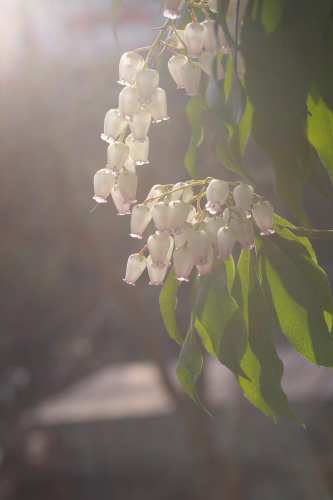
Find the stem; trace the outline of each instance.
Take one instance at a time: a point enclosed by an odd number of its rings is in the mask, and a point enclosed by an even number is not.
[[[178,56],[179,55],[178,53],[173,46],[170,45],[163,41],[161,41],[162,44],[172,52],[174,56]]]
[[[187,54],[187,47],[183,40],[181,38],[177,30],[173,24],[171,24],[171,27],[173,31],[183,46],[186,51]]]
[[[303,237],[321,239],[333,239],[333,230],[325,230],[309,229],[301,227],[297,227],[282,226],[284,227],[290,231],[296,236]]]
[[[170,26],[172,26],[172,20],[168,19],[161,29],[161,30],[155,41],[151,47],[151,48],[147,56],[144,66],[144,68],[148,68],[150,62],[153,57],[155,52],[158,48],[161,41],[165,33]]]
[[[149,50],[151,49],[151,46],[149,46],[147,47],[138,48],[132,51],[135,53],[142,51]]]
[[[139,254],[143,254],[148,248],[148,245],[145,245],[139,253]]]
[[[206,183],[208,181],[204,180],[206,181],[196,181],[190,182],[186,185],[182,187],[172,190],[169,191],[161,195],[159,195],[157,196],[144,201],[143,204],[146,204],[152,201],[159,200],[157,199],[162,199],[166,196],[170,196],[169,195],[182,190],[184,191],[187,188],[191,186],[201,185]]]

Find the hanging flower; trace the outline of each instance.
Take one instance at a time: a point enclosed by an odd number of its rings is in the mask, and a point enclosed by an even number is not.
[[[126,273],[125,277],[123,281],[134,286],[136,281],[141,275],[145,269],[147,265],[147,261],[143,254],[132,254],[129,258],[127,264]]]
[[[152,218],[152,213],[148,206],[144,204],[139,204],[132,207],[131,222],[131,231],[130,236],[142,239],[142,235],[149,223]]]
[[[210,183],[206,191],[207,202],[205,208],[213,215],[214,215],[222,211],[222,207],[229,195],[229,186],[227,182],[216,179],[213,179]]]
[[[270,202],[266,200],[253,205],[252,209],[252,213],[256,223],[261,231],[260,235],[267,235],[271,234],[275,232],[273,228],[274,224],[274,209]]]
[[[184,84],[182,80],[181,74],[181,70],[186,63],[188,62],[188,58],[187,57],[183,55],[178,54],[171,57],[168,62],[168,67],[171,75],[176,84],[178,89],[183,88],[184,88]]]
[[[124,130],[127,124],[127,121],[123,119],[119,116],[119,109],[111,109],[106,115],[104,122],[104,132],[101,136],[103,140],[110,143],[117,140]]]
[[[108,159],[108,170],[112,172],[116,176],[118,176],[121,168],[123,167],[125,162],[128,158],[130,150],[124,143],[120,142],[112,142],[108,147],[107,153]]]
[[[196,267],[198,271],[198,275],[200,276],[204,276],[210,274],[212,274],[212,270],[214,254],[213,248],[211,245],[209,250],[208,257],[208,261],[205,265],[201,266],[200,265],[196,265]]]
[[[139,97],[139,93],[137,87],[126,87],[122,89],[119,95],[119,116],[125,120],[129,122],[133,121],[133,118],[140,108],[140,104],[138,101]]]
[[[189,57],[199,58],[201,54],[203,49],[204,35],[204,27],[196,21],[188,24],[185,28],[185,39]]]
[[[151,256],[152,262],[152,268],[163,268],[167,265],[165,263],[170,247],[170,241],[172,240],[173,245],[173,239],[170,240],[170,237],[156,234],[152,234],[148,239],[147,243],[149,251]]]
[[[208,263],[208,255],[211,244],[210,239],[208,235],[205,231],[201,230],[194,230],[191,234],[188,241],[188,245],[191,251],[194,258],[194,264],[202,266]]]
[[[148,158],[149,148],[149,139],[147,135],[146,140],[142,142],[138,142],[134,141],[132,133],[126,139],[126,144],[129,149],[129,153],[136,165],[149,164]]]
[[[114,185],[111,191],[111,195],[114,203],[118,211],[118,215],[121,215],[130,214],[130,205],[124,203],[124,200],[117,185],[118,184]]]
[[[136,192],[137,188],[138,178],[137,174],[131,171],[124,170],[117,179],[117,184],[120,192],[123,198],[125,206],[127,203],[128,205],[132,204],[136,202]]]
[[[251,217],[251,213],[252,205],[254,194],[254,190],[252,186],[250,185],[245,184],[241,182],[241,183],[234,188],[233,193],[234,200],[237,206],[241,207],[242,208],[247,211],[247,217]]]
[[[137,72],[136,79],[136,85],[138,89],[140,97],[138,99],[139,103],[144,104],[150,104],[152,96],[158,86],[159,80],[159,74],[157,71],[150,68],[146,68],[141,70]]]
[[[209,75],[207,76],[213,77],[214,75],[214,65],[216,65],[216,78],[218,81],[224,78],[226,75],[223,68],[222,64],[218,57],[211,53],[205,52],[200,57],[198,61],[198,64],[202,71]]]
[[[151,115],[145,108],[141,107],[138,111],[133,117],[133,121],[130,123],[130,127],[133,138],[133,142],[145,142],[147,137],[151,122]]]
[[[141,55],[135,52],[127,52],[122,55],[119,64],[119,78],[118,83],[128,86],[134,85],[137,72],[144,67],[144,60]]]
[[[201,70],[198,64],[194,62],[187,62],[182,68],[180,72],[181,74],[181,78],[183,82],[187,95],[194,96],[199,94],[199,88],[201,76]]]
[[[181,16],[180,12],[183,7],[185,3],[185,0],[164,0],[165,9],[164,12],[164,16],[171,19],[176,19],[180,17]]]
[[[95,174],[94,179],[94,188],[95,194],[93,198],[97,203],[106,203],[111,190],[115,183],[115,178],[109,170],[105,169],[101,169]]]
[[[161,88],[157,88],[153,94],[151,100],[151,102],[146,104],[146,108],[152,116],[154,123],[160,122],[164,120],[168,120],[169,118],[167,114],[167,100],[165,91]]]
[[[235,244],[237,237],[235,231],[231,227],[225,226],[218,231],[218,247],[219,253],[218,258],[224,261],[228,260],[231,254]]]
[[[189,281],[189,276],[192,270],[194,263],[194,259],[192,254],[188,246],[180,246],[174,250],[173,254],[173,258],[175,271],[175,279],[182,281]]]

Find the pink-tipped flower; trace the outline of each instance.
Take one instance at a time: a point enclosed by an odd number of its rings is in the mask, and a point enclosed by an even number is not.
[[[151,115],[145,108],[141,107],[138,112],[134,115],[133,120],[130,124],[130,128],[133,138],[133,142],[142,142],[146,141],[147,135],[150,127],[151,121]]]
[[[117,184],[120,192],[123,198],[125,206],[127,203],[128,205],[132,204],[136,202],[136,192],[137,188],[138,178],[137,174],[131,171],[127,170],[123,170],[117,179]]]
[[[177,30],[178,37],[174,31],[171,36],[165,40],[166,42],[167,43],[172,46],[176,49],[184,49],[185,44],[186,46],[185,37],[185,30]]]
[[[178,54],[171,57],[168,62],[168,67],[171,75],[176,84],[178,89],[180,88],[184,88],[184,85],[181,76],[181,70],[186,63],[188,62],[188,58],[186,56]]]
[[[146,68],[141,70],[137,72],[136,79],[136,85],[138,89],[139,93],[139,97],[138,99],[139,103],[144,104],[150,104],[152,96],[158,86],[159,80],[159,74],[157,71],[150,68]]]
[[[198,64],[201,70],[203,71],[211,77],[215,76],[214,75],[214,71],[216,71],[216,78],[218,81],[222,79],[226,76],[221,62],[218,57],[211,53],[205,52],[199,57]],[[214,65],[216,65],[216,70],[214,66]]]
[[[202,266],[208,263],[208,255],[211,244],[210,238],[206,232],[202,230],[194,230],[191,234],[188,241],[188,245],[191,251],[194,258],[194,264]]]
[[[129,122],[133,121],[133,118],[140,108],[140,103],[138,102],[139,94],[137,87],[126,87],[122,89],[119,95],[119,116],[125,120]]]
[[[267,235],[271,234],[275,232],[273,228],[274,224],[274,209],[270,202],[266,200],[253,205],[252,210],[252,214],[254,218],[256,223],[261,231],[260,235]]]
[[[146,200],[149,200],[155,198],[159,196],[166,195],[169,191],[167,187],[163,185],[154,185],[151,189],[147,196]],[[161,201],[163,200],[161,199],[155,199],[146,203],[149,208],[151,209]]]
[[[207,203],[205,207],[209,212],[210,214],[215,215],[222,211],[222,207],[229,195],[229,186],[227,182],[216,179],[213,179],[210,183],[206,191]]]
[[[237,238],[241,245],[243,249],[248,249],[248,250],[254,247],[255,246],[254,239],[254,227],[253,223],[250,219],[244,218],[238,226],[237,237]]]
[[[228,260],[231,254],[235,244],[237,240],[237,236],[234,230],[231,227],[225,226],[218,231],[218,249],[219,253],[218,258],[224,261]]]
[[[145,269],[147,265],[147,261],[143,254],[132,254],[129,258],[127,264],[125,277],[123,281],[134,286],[137,280],[141,275]]]
[[[172,19],[176,19],[180,17],[182,17],[181,16],[180,12],[184,5],[185,4],[185,0],[164,0],[165,9],[164,10],[164,17],[166,17]]]
[[[129,156],[129,149],[124,143],[120,142],[112,142],[108,147],[107,153],[108,161],[108,169],[117,177],[120,171],[120,170],[124,165]]]
[[[111,191],[111,195],[114,203],[118,211],[118,215],[121,215],[130,214],[130,205],[124,203],[124,200],[117,185],[118,184],[114,185]]]
[[[168,269],[168,260],[166,259],[165,263],[165,267],[161,268],[156,267],[152,267],[152,260],[150,254],[147,258],[147,268],[150,280],[149,285],[162,285]]]
[[[93,198],[97,203],[106,203],[111,190],[115,183],[115,178],[109,170],[105,169],[102,169],[95,173],[94,180],[94,190],[95,194]]]
[[[208,0],[208,6],[211,11],[215,13],[219,12],[218,11],[218,0]]]
[[[222,217],[212,217],[207,221],[206,226],[206,231],[210,237],[214,248],[214,250],[218,250],[218,238],[217,236],[219,229],[225,225],[224,221]]]
[[[181,234],[187,218],[189,214],[190,210],[190,205],[180,200],[175,200],[171,201],[169,205],[172,210],[172,214],[170,224],[170,231],[177,235]]]
[[[210,274],[212,274],[213,259],[214,255],[213,247],[211,245],[209,250],[208,257],[208,262],[204,265],[203,266],[197,265],[196,267],[198,271],[198,275],[200,276],[204,276]]]
[[[237,206],[241,207],[242,208],[247,211],[247,218],[251,217],[251,212],[254,193],[254,188],[250,185],[245,184],[241,182],[241,183],[234,188],[233,193],[234,200]]]
[[[134,161],[136,165],[149,164],[148,158],[149,150],[149,140],[147,136],[144,142],[138,142],[134,141],[132,133],[127,137],[125,142],[129,149],[129,153],[131,157]]]
[[[173,213],[172,209],[168,203],[164,202],[159,202],[153,207],[152,211],[152,215],[158,234],[168,236],[171,232],[171,221]]]
[[[150,209],[144,204],[139,204],[132,207],[131,222],[131,231],[130,236],[142,239],[144,230],[146,229],[149,223],[152,218],[152,214]]]
[[[201,74],[201,70],[198,64],[194,62],[188,62],[182,67],[181,72],[181,78],[183,82],[187,95],[194,96],[199,94],[199,89]]]
[[[192,270],[194,263],[194,259],[192,254],[188,246],[180,246],[174,250],[173,254],[173,258],[175,271],[175,279],[182,281],[189,281],[189,276]]]
[[[201,54],[203,49],[204,35],[204,27],[200,23],[196,22],[189,23],[185,28],[185,39],[189,57],[199,58]]]
[[[174,236],[174,240],[176,248],[180,247],[186,244],[187,243],[190,236],[193,231],[193,227],[191,223],[186,222],[183,227],[182,229],[182,233],[177,235],[176,233]]]
[[[104,124],[104,132],[101,136],[103,140],[110,143],[117,140],[123,131],[126,125],[127,125],[127,121],[123,119],[119,116],[119,110],[115,109],[110,109],[107,113],[105,117]]]
[[[147,242],[152,261],[152,268],[163,268],[167,265],[165,264],[170,246],[170,240],[168,236],[154,234],[149,237]]]
[[[201,23],[204,28],[203,44],[207,52],[212,53],[218,53],[221,48],[225,50],[227,45],[224,33],[221,27],[216,25],[216,21],[210,19],[204,21]],[[216,26],[217,28],[217,37],[216,34]]]
[[[187,219],[186,222],[191,224],[196,215],[197,212],[196,211],[195,207],[192,205],[190,205],[190,211]]]
[[[137,72],[143,68],[144,64],[144,60],[141,55],[135,52],[127,52],[122,55],[119,64],[119,78],[118,83],[128,86],[134,85],[135,81]]]
[[[161,88],[157,88],[153,94],[150,103],[146,104],[146,108],[152,116],[154,123],[158,123],[164,120],[168,120],[169,118],[167,114],[167,100],[165,91]]]

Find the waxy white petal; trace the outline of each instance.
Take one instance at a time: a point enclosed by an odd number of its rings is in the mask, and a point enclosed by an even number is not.
[[[128,86],[130,86],[134,84],[137,72],[143,68],[144,64],[144,60],[140,54],[133,52],[127,52],[122,55],[119,64],[119,79],[118,83]]]
[[[148,206],[144,204],[139,204],[132,207],[131,222],[131,231],[130,236],[135,237],[141,239],[144,231],[152,218],[152,213]]]
[[[204,33],[204,28],[199,22],[193,22],[188,24],[185,28],[185,39],[189,57],[199,58],[201,54],[203,49]]]
[[[254,218],[256,223],[261,231],[260,235],[268,235],[274,233],[274,228],[273,230],[274,222],[274,209],[270,202],[266,200],[253,205],[252,210],[252,214]]]
[[[192,205],[190,207],[190,212],[186,221],[186,222],[191,223],[193,222],[191,221],[193,221],[195,217],[197,212],[196,211],[195,207]]]
[[[196,267],[198,271],[198,275],[200,276],[204,276],[212,273],[213,260],[214,256],[213,246],[210,246],[209,252],[208,255],[208,262],[204,265],[203,266],[197,265]]]
[[[123,131],[127,124],[127,121],[123,119],[119,116],[119,110],[115,109],[110,109],[107,113],[105,117],[104,124],[104,131],[101,136],[103,140],[110,143],[117,140]]]
[[[186,222],[188,216],[190,212],[190,206],[186,203],[180,200],[171,201],[169,205],[172,210],[172,214],[170,224],[170,230],[176,235],[182,234],[182,229]]]
[[[201,74],[201,70],[198,64],[194,62],[188,62],[182,67],[181,72],[181,78],[183,82],[187,95],[194,96],[199,94],[199,89]]]
[[[105,169],[102,169],[95,173],[94,180],[94,191],[95,193],[93,198],[96,202],[101,203],[106,203],[111,190],[115,183],[115,178],[109,170]]]
[[[216,251],[218,248],[218,239],[217,234],[220,228],[224,226],[225,224],[224,219],[221,217],[212,217],[207,221],[206,226],[206,231],[210,237],[214,248]]]
[[[141,107],[137,113],[133,117],[133,121],[129,123],[134,142],[145,142],[150,127],[151,121],[151,115],[145,108]]]
[[[177,248],[183,246],[188,240],[190,236],[193,231],[193,227],[191,223],[186,222],[183,227],[182,229],[182,233],[177,235],[177,234],[174,235],[174,239],[175,245]]]
[[[191,251],[194,258],[194,264],[202,266],[208,262],[208,255],[211,244],[210,238],[206,232],[202,230],[196,230],[191,233],[188,241],[188,245]]]
[[[176,19],[180,17],[181,16],[180,12],[183,7],[185,3],[185,0],[164,0],[165,9],[164,10],[164,16],[171,19]]]
[[[213,216],[218,213],[222,211],[222,207],[229,195],[229,186],[227,182],[216,179],[213,179],[210,183],[206,191],[207,203],[205,207]]]
[[[130,151],[128,147],[124,143],[120,142],[112,142],[108,147],[107,153],[108,161],[108,168],[114,175],[118,176],[120,170],[124,165],[129,156]]]
[[[225,51],[227,47],[227,44],[224,33],[220,25],[218,25],[217,37],[216,34],[216,21],[210,19],[204,21],[201,23],[204,28],[203,44],[207,52],[214,53],[218,53],[222,46]]]
[[[253,186],[242,183],[241,183],[235,187],[233,191],[233,195],[236,205],[242,208],[247,211],[247,216],[251,218],[251,214],[252,204],[254,195],[254,191]]]
[[[219,253],[218,258],[224,261],[228,260],[234,247],[235,241],[236,243],[237,237],[235,231],[231,227],[225,226],[218,231],[218,247]]]
[[[147,258],[147,268],[150,280],[149,285],[162,285],[168,269],[168,259],[166,259],[165,263],[165,267],[161,268],[156,267],[152,267],[152,260],[150,254]]]
[[[175,32],[174,31],[170,37],[166,39],[166,43],[167,43],[177,49],[184,49],[184,46],[185,45],[186,47],[185,36],[185,30],[177,30],[177,34],[179,35],[179,39]],[[181,40],[184,42],[184,45],[182,43],[181,44]]]
[[[137,188],[138,178],[137,174],[131,171],[124,170],[117,179],[117,184],[120,192],[123,198],[125,206],[127,203],[128,205],[132,204],[136,202],[136,192]]]
[[[173,257],[175,272],[175,279],[182,281],[189,281],[189,276],[192,270],[194,263],[194,259],[192,254],[188,246],[181,246],[175,249],[173,253]]]
[[[154,124],[160,122],[164,120],[168,120],[169,118],[167,114],[167,100],[165,91],[161,88],[157,88],[153,94],[151,98],[151,102],[148,104],[146,104],[146,108],[152,116]]]
[[[121,215],[130,214],[130,205],[124,203],[124,200],[117,185],[118,184],[114,185],[111,191],[111,195],[114,203],[118,211],[118,215]]]
[[[216,65],[216,77],[218,81],[224,78],[226,75],[223,68],[222,64],[218,57],[215,57],[215,55],[211,53],[205,52],[200,57],[198,61],[198,64],[201,69],[202,70],[211,77],[214,76],[214,65]]]
[[[168,236],[159,235],[157,234],[152,234],[148,239],[147,243],[149,251],[151,256],[152,262],[152,267],[163,268],[166,266],[165,262],[167,258],[168,253],[170,246],[170,240]]]
[[[119,116],[125,120],[129,122],[133,121],[134,116],[141,107],[138,101],[139,97],[139,93],[137,87],[126,87],[122,89],[119,95]]]
[[[172,209],[168,203],[164,202],[159,202],[153,207],[152,211],[152,215],[158,234],[166,235],[170,235],[171,224],[171,220],[173,213]]]
[[[184,88],[184,85],[181,76],[181,70],[186,63],[188,62],[188,58],[186,56],[179,54],[180,55],[175,55],[170,58],[168,62],[168,67],[171,75],[176,84],[178,89],[180,88]]]
[[[132,254],[129,258],[127,263],[126,274],[123,280],[127,283],[135,286],[135,283],[141,275],[145,269],[147,265],[147,261],[145,257],[141,254]]]
[[[166,195],[169,191],[167,187],[163,185],[154,185],[151,189],[146,199],[147,200],[158,197],[158,196],[162,195]],[[147,205],[151,209],[156,205],[163,200],[156,199],[155,200],[148,202]]]
[[[125,143],[129,148],[129,153],[136,165],[149,164],[148,158],[149,148],[149,139],[147,136],[144,142],[138,142],[134,141],[132,133],[126,139]]]
[[[159,74],[157,71],[150,68],[146,68],[141,70],[137,72],[136,79],[136,85],[138,89],[139,93],[139,97],[138,99],[139,103],[143,104],[147,104],[151,103],[151,99],[153,94],[158,87],[159,79]]]

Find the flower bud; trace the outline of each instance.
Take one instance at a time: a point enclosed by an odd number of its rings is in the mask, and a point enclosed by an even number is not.
[[[166,259],[165,263],[165,267],[161,268],[156,267],[152,267],[152,260],[150,254],[147,258],[147,268],[150,280],[149,285],[162,285],[168,269],[168,259]]]
[[[202,266],[208,263],[208,255],[211,244],[210,238],[206,232],[202,230],[194,230],[191,234],[188,241],[188,245],[194,258],[194,264]]]
[[[198,61],[198,64],[202,71],[203,71],[211,77],[215,76],[214,75],[214,65],[216,65],[216,78],[218,81],[224,78],[226,75],[223,68],[222,64],[218,57],[215,57],[215,55],[211,53],[205,52],[200,57]]]
[[[163,268],[167,265],[165,263],[170,246],[170,240],[168,236],[154,234],[149,237],[147,242],[152,261],[152,268]]]
[[[171,75],[173,79],[176,82],[178,90],[180,88],[184,88],[184,85],[181,76],[181,70],[184,65],[188,62],[188,58],[186,56],[182,55],[178,54],[180,55],[175,55],[170,58],[168,62],[168,67]]]
[[[194,263],[194,259],[192,254],[188,246],[180,246],[174,250],[173,255],[174,266],[176,275],[175,274],[175,279],[182,281],[189,281],[189,276],[192,270]]]
[[[108,169],[117,176],[120,170],[124,165],[125,162],[128,158],[130,152],[128,147],[124,143],[120,142],[114,142],[109,145],[107,150],[108,162]]]
[[[147,265],[147,261],[143,254],[132,254],[129,258],[127,264],[126,273],[125,277],[123,281],[134,286],[136,281],[141,275],[145,269]]]
[[[151,102],[151,98],[158,86],[159,80],[159,74],[157,71],[150,68],[146,68],[141,70],[137,72],[136,79],[136,85],[138,89],[140,95],[138,99],[139,103],[144,104],[148,104]]]
[[[167,43],[172,46],[176,49],[184,49],[185,41],[185,30],[177,30],[177,34],[179,35],[179,39],[175,32],[174,31],[170,37],[166,39],[166,43]],[[184,45],[181,43],[180,38],[184,43]]]
[[[275,232],[273,228],[274,224],[274,209],[270,202],[266,200],[253,205],[252,210],[252,214],[254,218],[256,223],[261,231],[260,235],[267,235],[272,234]]]
[[[203,266],[197,265],[196,267],[198,271],[198,275],[200,276],[204,276],[210,274],[212,274],[212,270],[214,254],[213,248],[211,245],[209,250],[208,257],[208,262],[204,265]]]
[[[218,231],[218,249],[219,253],[218,258],[224,261],[228,260],[230,256],[237,238],[235,231],[231,227],[225,226]]]
[[[133,116],[133,120],[130,124],[130,128],[133,138],[133,142],[145,142],[150,127],[151,121],[151,116],[149,112],[145,108],[141,107],[137,113]]]
[[[241,244],[243,249],[248,249],[248,250],[254,247],[255,246],[254,239],[254,229],[253,222],[249,219],[243,218],[239,224],[237,229],[237,238],[238,240]]]
[[[119,116],[125,120],[131,122],[134,116],[140,108],[140,103],[138,102],[139,94],[137,87],[126,87],[122,89],[119,95]]]
[[[132,207],[131,222],[131,231],[130,236],[142,239],[142,235],[144,231],[147,227],[149,223],[152,218],[152,213],[148,206],[144,204],[139,204]]]
[[[135,142],[131,133],[126,139],[125,143],[129,148],[129,153],[136,165],[149,164],[148,158],[149,148],[149,140],[147,136],[145,142]]]
[[[186,244],[190,236],[193,231],[193,225],[187,222],[183,225],[182,232],[181,234],[175,234],[174,236],[174,240],[176,248],[180,247]]]
[[[152,96],[150,104],[146,104],[146,108],[152,116],[155,124],[164,120],[168,120],[169,118],[167,114],[167,100],[165,91],[161,88],[157,88]]]
[[[206,224],[206,231],[209,236],[210,236],[214,249],[214,250],[218,250],[218,241],[217,234],[220,228],[224,226],[225,225],[224,221],[222,217],[212,217],[211,219],[210,217]]]
[[[161,196],[168,193],[169,191],[167,187],[162,185],[154,185],[151,189],[147,196],[146,200],[150,200],[152,198],[156,198],[156,197],[161,195]],[[155,205],[157,205],[161,200],[156,199],[145,204],[148,206],[151,210]]]
[[[111,190],[115,183],[115,178],[109,170],[105,169],[102,169],[95,173],[94,180],[94,188],[95,194],[93,198],[96,202],[101,203],[106,203]]]
[[[181,76],[187,95],[192,96],[199,94],[199,89],[201,74],[201,70],[198,64],[194,62],[187,62],[182,68],[180,72]]]
[[[218,0],[208,0],[208,6],[211,11],[215,13],[219,12],[218,11]]]
[[[204,27],[200,23],[196,22],[188,23],[185,29],[185,36],[186,44],[188,51],[188,57],[199,58],[202,52],[203,47],[204,33]]]
[[[196,215],[196,210],[194,206],[192,205],[190,205],[190,212],[186,221],[188,223],[192,223],[192,222]]]
[[[182,229],[185,223],[190,211],[190,206],[186,203],[180,200],[170,201],[170,206],[172,210],[172,213],[170,225],[170,229],[174,234],[178,235],[182,233]]]
[[[119,110],[112,109],[105,115],[104,126],[104,132],[101,136],[103,140],[110,143],[117,140],[123,131],[127,124],[126,120],[122,119],[119,115]]]
[[[153,207],[152,211],[152,215],[158,234],[165,235],[170,235],[171,220],[173,213],[172,209],[168,203],[164,202],[159,202]]]
[[[219,52],[220,48],[227,45],[224,33],[220,25],[218,25],[217,30],[217,37],[216,34],[216,21],[210,19],[202,22],[201,25],[204,27],[203,44],[207,52],[211,53],[215,53]]]
[[[128,204],[128,205],[132,204],[136,202],[136,192],[137,188],[138,178],[137,174],[131,171],[124,170],[117,179],[117,184],[124,201],[124,204]]]
[[[185,3],[185,0],[164,0],[165,9],[164,12],[164,16],[171,19],[176,19],[180,17],[181,16],[180,12],[183,7]]]
[[[227,182],[216,179],[213,179],[210,183],[206,191],[207,203],[205,207],[209,212],[210,214],[214,215],[222,211],[222,207],[229,195],[229,186]]]
[[[254,188],[250,185],[245,184],[241,182],[241,183],[234,188],[233,193],[234,200],[237,206],[241,207],[242,208],[247,211],[247,217],[251,217],[251,211],[254,193]]]
[[[144,60],[141,55],[135,52],[127,52],[122,55],[119,64],[119,78],[118,83],[128,86],[133,85],[135,81],[137,72],[144,67]]]
[[[114,203],[118,211],[118,215],[121,215],[130,214],[130,205],[124,203],[124,200],[117,185],[118,184],[114,185],[111,191],[111,195]]]

